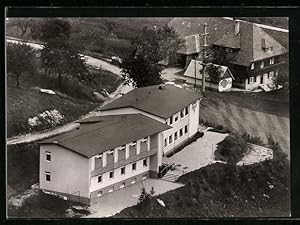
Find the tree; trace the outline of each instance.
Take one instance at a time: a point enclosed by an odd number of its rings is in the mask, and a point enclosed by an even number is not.
[[[19,35],[19,28],[21,31],[21,37],[25,37],[24,36],[30,27],[31,27],[33,20],[32,18],[11,18],[9,22],[8,26],[15,26],[17,29],[17,35]]]
[[[70,44],[69,40],[71,33],[71,27],[68,21],[57,19],[48,19],[42,23],[43,26],[37,29],[40,31],[39,35],[39,39],[46,42],[43,49],[41,51],[41,64],[45,71],[47,75],[53,75],[57,77],[59,83],[59,87],[61,90],[62,77],[72,79],[74,78],[83,83],[87,83],[93,81],[90,75],[84,58],[81,56],[76,48]]]
[[[16,76],[17,87],[20,87],[20,80],[19,80],[22,75],[26,73],[34,73],[36,70],[36,52],[33,48],[28,45],[24,43],[17,44],[15,43],[9,43],[7,46],[7,71],[12,74]]]
[[[158,64],[158,62],[168,57],[170,61],[174,60],[176,52],[180,46],[181,42],[177,34],[173,28],[169,28],[168,26],[164,26],[164,27],[157,30],[150,29],[146,27],[144,27],[140,35],[138,35],[132,42],[133,47],[134,45],[135,51],[126,59],[125,59],[121,65],[122,70],[121,72],[123,79],[126,84],[132,84],[136,87],[142,87],[162,83],[161,74],[162,68]]]

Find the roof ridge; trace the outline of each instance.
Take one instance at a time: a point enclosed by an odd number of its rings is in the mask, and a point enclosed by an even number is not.
[[[65,138],[64,138],[59,141],[58,142],[58,143],[63,141],[67,141],[66,140],[75,138],[79,136],[85,135],[94,131],[96,131],[112,125],[118,123],[122,121],[126,121],[124,120],[123,120],[122,116],[125,115],[133,115],[131,114],[120,114],[120,119],[119,119],[116,121],[110,121],[112,122],[104,126],[93,129],[90,129],[85,132],[79,134],[68,138],[69,137]],[[95,123],[94,125],[96,125]]]

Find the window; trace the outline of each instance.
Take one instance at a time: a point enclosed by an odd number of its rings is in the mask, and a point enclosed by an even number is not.
[[[177,140],[178,138],[178,132],[177,130],[174,134],[174,140]]]
[[[45,179],[48,183],[49,182],[51,181],[51,173],[49,172],[45,172]]]
[[[170,119],[170,126],[173,122],[173,116],[171,116]]]
[[[110,171],[109,174],[109,178],[112,179],[114,178],[114,171]]]
[[[143,162],[143,166],[146,167],[147,165],[147,159],[144,159]]]
[[[147,142],[148,141],[148,137],[144,138],[140,141],[143,142]]]
[[[255,68],[255,67],[254,63],[251,63],[251,70],[254,70]]]
[[[188,126],[186,124],[185,129],[184,131],[186,135],[187,132],[188,134]]]
[[[277,69],[275,72],[275,76],[277,77],[279,72]]]
[[[50,162],[51,160],[51,152],[46,151],[46,161]]]
[[[270,61],[270,65],[273,65],[274,63],[274,58],[270,58],[270,59],[269,63]]]
[[[132,141],[129,145],[132,147],[136,146],[136,142],[137,143],[135,140],[133,143]]]
[[[102,181],[102,175],[98,176],[98,183],[101,183]]]
[[[249,84],[255,83],[254,82],[254,77],[250,77],[249,80]]]
[[[177,122],[179,117],[178,114],[175,114],[174,118],[174,122]]]
[[[107,153],[113,155],[114,155],[114,150],[111,150]]]
[[[132,169],[133,171],[136,170],[136,163],[133,163],[132,165]]]
[[[145,174],[144,176],[143,174],[142,180],[146,180],[147,178],[147,174]]]
[[[120,187],[120,189],[124,188],[125,186],[125,182],[123,182]]]
[[[165,138],[164,141],[164,147],[166,147],[168,145],[167,140],[167,138]]]
[[[172,135],[170,135],[169,138],[169,143],[170,145],[173,141]]]
[[[94,157],[97,159],[98,159],[102,158],[102,154],[99,154]]]
[[[263,68],[264,66],[264,61],[261,61],[260,66],[260,68]]]
[[[188,115],[189,111],[187,106],[185,109],[185,115]]]
[[[121,170],[121,175],[124,175],[125,173],[125,167],[122,167]]]
[[[179,136],[182,137],[183,135],[183,128],[181,128],[179,132]]]
[[[100,191],[97,193],[97,197],[101,197],[102,195],[102,191]]]
[[[184,116],[184,109],[180,111],[180,117],[183,118]]]
[[[131,184],[135,184],[136,182],[136,178],[134,178],[131,182]]]
[[[111,187],[108,192],[110,193],[114,191],[114,187]]]
[[[274,72],[272,71],[270,72],[269,73],[269,78],[273,78],[274,76]]]
[[[119,150],[125,150],[126,146],[126,144],[121,146],[120,145]]]

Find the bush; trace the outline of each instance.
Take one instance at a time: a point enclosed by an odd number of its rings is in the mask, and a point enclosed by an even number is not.
[[[221,142],[218,145],[217,149],[214,154],[215,154],[215,159],[225,161],[230,164],[235,164],[240,161],[243,157],[248,151],[250,147],[244,138],[235,132],[233,132],[228,136]]]

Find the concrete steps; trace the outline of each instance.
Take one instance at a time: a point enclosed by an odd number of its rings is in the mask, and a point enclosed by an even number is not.
[[[176,182],[177,179],[179,179],[179,177],[183,174],[179,174],[181,175],[171,172],[173,171],[169,171],[160,179],[171,182]]]

